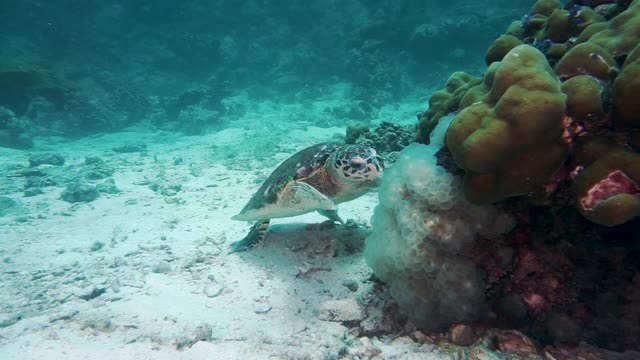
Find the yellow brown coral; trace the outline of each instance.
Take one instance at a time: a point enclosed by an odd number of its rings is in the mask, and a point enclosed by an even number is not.
[[[537,40],[545,40],[547,39],[557,43],[563,42],[567,41],[570,35],[571,25],[571,15],[568,10],[561,9],[557,9],[552,12],[547,20],[544,28],[537,36]]]
[[[619,225],[632,219],[640,214],[640,154],[618,145],[600,140],[595,140],[584,145],[576,155],[576,161],[586,165],[573,182],[572,188],[577,200],[577,208],[585,217],[593,222],[607,226]]]
[[[630,53],[623,65],[621,72],[617,77],[613,85],[614,107],[614,117],[616,125],[636,127],[640,127],[640,45],[637,45],[635,49]]]
[[[502,61],[493,63],[484,78],[484,83],[489,90],[479,102],[470,105],[459,113],[448,130],[446,142],[456,164],[466,171],[465,180],[465,193],[470,201],[478,203],[494,202],[508,197],[525,194],[536,190],[563,164],[569,148],[562,140],[563,127],[562,122],[565,110],[565,95],[561,92],[560,83],[540,51],[529,45],[520,45],[511,50]]]
[[[417,141],[425,144],[429,144],[429,135],[438,122],[440,118],[452,112],[457,111],[461,100],[469,88],[473,87],[481,82],[481,78],[473,76],[463,72],[456,72],[451,75],[447,81],[444,89],[433,93],[429,100],[429,109],[420,116],[418,131]]]
[[[560,60],[555,67],[555,73],[563,79],[568,79],[574,76],[581,75],[590,75],[602,80],[607,80],[611,77],[612,73],[616,68],[616,61],[609,55],[608,51],[594,43],[586,42],[577,45],[570,49]]]
[[[595,118],[599,118],[605,116],[601,99],[601,95],[603,88],[600,82],[593,77],[585,75],[578,75],[566,81],[562,84],[562,90],[567,96],[567,115],[578,121],[586,121]]]
[[[456,164],[465,171],[464,191],[468,199],[476,203],[486,203],[525,194],[532,200],[548,202],[555,191],[559,202],[567,204],[570,195],[567,187],[582,167],[586,171],[576,179],[577,185],[572,187],[577,206],[587,219],[603,225],[619,224],[637,215],[635,190],[640,178],[621,160],[640,162],[638,151],[640,144],[640,0],[634,0],[630,3],[580,2],[580,6],[563,4],[555,0],[538,0],[524,18],[511,24],[505,34],[496,39],[486,53],[485,62],[490,66],[482,81],[465,87],[456,87],[455,102],[450,94],[435,94],[431,103],[448,104],[447,112],[460,110],[447,135],[447,145]],[[601,201],[604,194],[613,200]],[[443,107],[434,106],[435,113]]]
[[[616,16],[609,21],[607,27],[591,36],[590,41],[602,47],[610,52],[614,56],[620,56],[628,54],[640,41],[640,0],[634,0],[627,9]]]
[[[487,51],[485,58],[485,63],[488,65],[496,61],[501,61],[506,54],[512,49],[523,43],[520,39],[512,35],[502,35],[495,40],[492,44]]]
[[[536,14],[548,16],[554,11],[562,6],[561,0],[537,0],[529,11],[529,15],[536,15]]]

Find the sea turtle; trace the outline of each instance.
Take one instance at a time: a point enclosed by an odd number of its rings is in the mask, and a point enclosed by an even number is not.
[[[369,147],[328,142],[314,145],[304,149],[290,157],[276,168],[244,207],[240,213],[232,217],[233,220],[256,221],[247,236],[241,240],[231,244],[231,252],[246,251],[262,241],[267,231],[270,219],[294,216],[316,211],[334,221],[343,223],[337,213],[336,204],[352,200],[359,197],[378,185],[383,171],[375,150]]]

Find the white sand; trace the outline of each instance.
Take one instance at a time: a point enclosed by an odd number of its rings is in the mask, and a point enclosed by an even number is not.
[[[244,204],[277,164],[302,148],[344,133],[342,128],[317,128],[300,123],[254,127],[249,119],[233,128],[200,137],[181,137],[168,133],[139,130],[72,141],[52,138],[39,140],[36,149],[64,154],[69,174],[82,168],[85,156],[99,156],[115,169],[114,180],[121,193],[103,196],[90,203],[71,204],[59,199],[64,186],[46,187],[44,195],[22,198],[22,177],[2,177],[2,189],[11,189],[7,195],[20,201],[28,214],[0,216],[0,323],[20,315],[18,322],[0,328],[0,359],[338,359],[340,353],[368,358],[437,359],[444,355],[403,338],[392,343],[356,337],[340,322],[318,320],[318,310],[325,301],[357,298],[369,288],[370,271],[359,254],[376,200],[375,193],[340,206],[340,215],[360,225],[357,229],[319,227],[325,219],[316,214],[275,221],[264,246],[245,253],[227,254],[229,244],[245,236],[250,224],[229,220]],[[26,166],[29,152],[0,149],[1,170],[8,175],[17,163]],[[161,184],[181,184],[181,189],[172,197],[153,191],[148,184],[157,181]],[[146,153],[115,153],[109,149],[129,143],[147,145]],[[97,288],[106,292],[90,300],[81,299]],[[349,279],[360,285],[355,293],[342,284]]]

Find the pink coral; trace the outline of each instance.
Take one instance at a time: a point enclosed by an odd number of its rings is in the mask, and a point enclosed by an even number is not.
[[[592,210],[601,203],[610,199],[617,195],[621,194],[640,195],[640,187],[626,174],[620,170],[615,170],[609,174],[606,178],[598,182],[588,190],[588,194],[580,199],[580,205],[585,210]]]

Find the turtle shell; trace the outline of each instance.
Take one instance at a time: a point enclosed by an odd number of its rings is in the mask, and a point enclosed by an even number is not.
[[[314,145],[304,149],[293,155],[276,168],[244,207],[240,213],[241,214],[251,210],[260,208],[268,204],[273,204],[277,202],[278,194],[290,181],[297,180],[303,180],[313,176],[324,169],[325,162],[333,152],[340,148],[343,144],[327,142]]]

